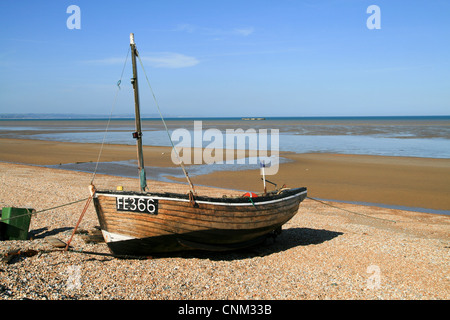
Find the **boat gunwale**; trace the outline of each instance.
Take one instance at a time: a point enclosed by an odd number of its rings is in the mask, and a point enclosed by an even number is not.
[[[201,204],[221,205],[228,206],[252,206],[268,204],[286,200],[307,194],[307,189],[303,187],[297,188],[285,190],[277,194],[272,194],[255,197],[237,197],[233,198],[229,197],[222,198],[205,196],[194,196],[194,202]],[[95,198],[99,195],[108,197],[127,196],[141,198],[149,198],[163,200],[186,202],[192,202],[189,198],[189,194],[169,193],[155,193],[131,191],[124,191],[103,190],[95,192]]]

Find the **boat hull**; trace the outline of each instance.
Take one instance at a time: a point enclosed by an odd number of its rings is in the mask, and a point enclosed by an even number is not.
[[[220,251],[232,250],[252,246],[263,240],[269,235],[278,230],[297,213],[300,202],[306,197],[307,193],[306,187],[282,191],[278,193],[254,198],[243,197],[239,198],[223,198],[199,197],[191,198],[187,195],[167,193],[148,193],[113,191],[97,191],[94,198],[95,207],[105,241],[112,252],[117,255],[147,255],[155,253],[171,252],[195,249],[199,250]]]

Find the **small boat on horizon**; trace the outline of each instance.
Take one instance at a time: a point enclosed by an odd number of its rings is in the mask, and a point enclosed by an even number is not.
[[[265,120],[265,118],[263,117],[243,117],[242,120],[249,121],[256,121]]]

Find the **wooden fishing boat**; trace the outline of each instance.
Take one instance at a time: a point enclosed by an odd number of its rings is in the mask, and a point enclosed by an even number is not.
[[[307,188],[283,189],[263,193],[255,197],[213,197],[197,195],[183,165],[182,167],[191,188],[188,194],[146,191],[147,187],[142,151],[142,137],[140,119],[136,61],[137,52],[132,33],[130,39],[133,68],[133,76],[132,81],[135,97],[136,131],[132,136],[137,139],[140,192],[101,190],[93,190],[93,201],[105,241],[113,253],[119,255],[147,255],[155,253],[170,252],[193,249],[217,251],[232,250],[254,245],[281,230],[281,226],[291,219],[297,213],[300,203],[307,195]]]
[[[97,191],[94,201],[100,224],[105,240],[112,252],[116,254],[144,255],[149,253],[177,251],[188,249],[196,249],[218,251],[237,249],[253,245],[263,240],[277,230],[297,213],[300,203],[306,196],[306,188],[296,188],[253,198],[244,197],[232,198],[217,198],[197,196],[193,199],[187,195],[168,193],[147,193],[104,191]]]

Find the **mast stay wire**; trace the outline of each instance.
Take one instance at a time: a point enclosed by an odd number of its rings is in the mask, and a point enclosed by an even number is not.
[[[192,194],[196,194],[194,187],[191,181],[182,161],[181,160],[172,140],[167,126],[163,116],[160,109],[159,105],[153,90],[146,72],[139,54],[137,54],[138,59],[145,76],[146,80],[151,92],[159,114],[164,126],[173,150],[177,158],[185,176],[189,184]]]
[[[105,131],[101,145],[96,163],[96,164],[90,184],[92,185],[95,178],[98,167],[107,135],[109,128],[112,116],[117,100],[118,94],[120,90],[120,86],[124,73],[128,58],[131,49],[129,47],[128,49],[126,59],[125,59],[123,67],[120,78],[117,83],[117,87],[114,100],[111,109],[110,113],[105,130]]]

